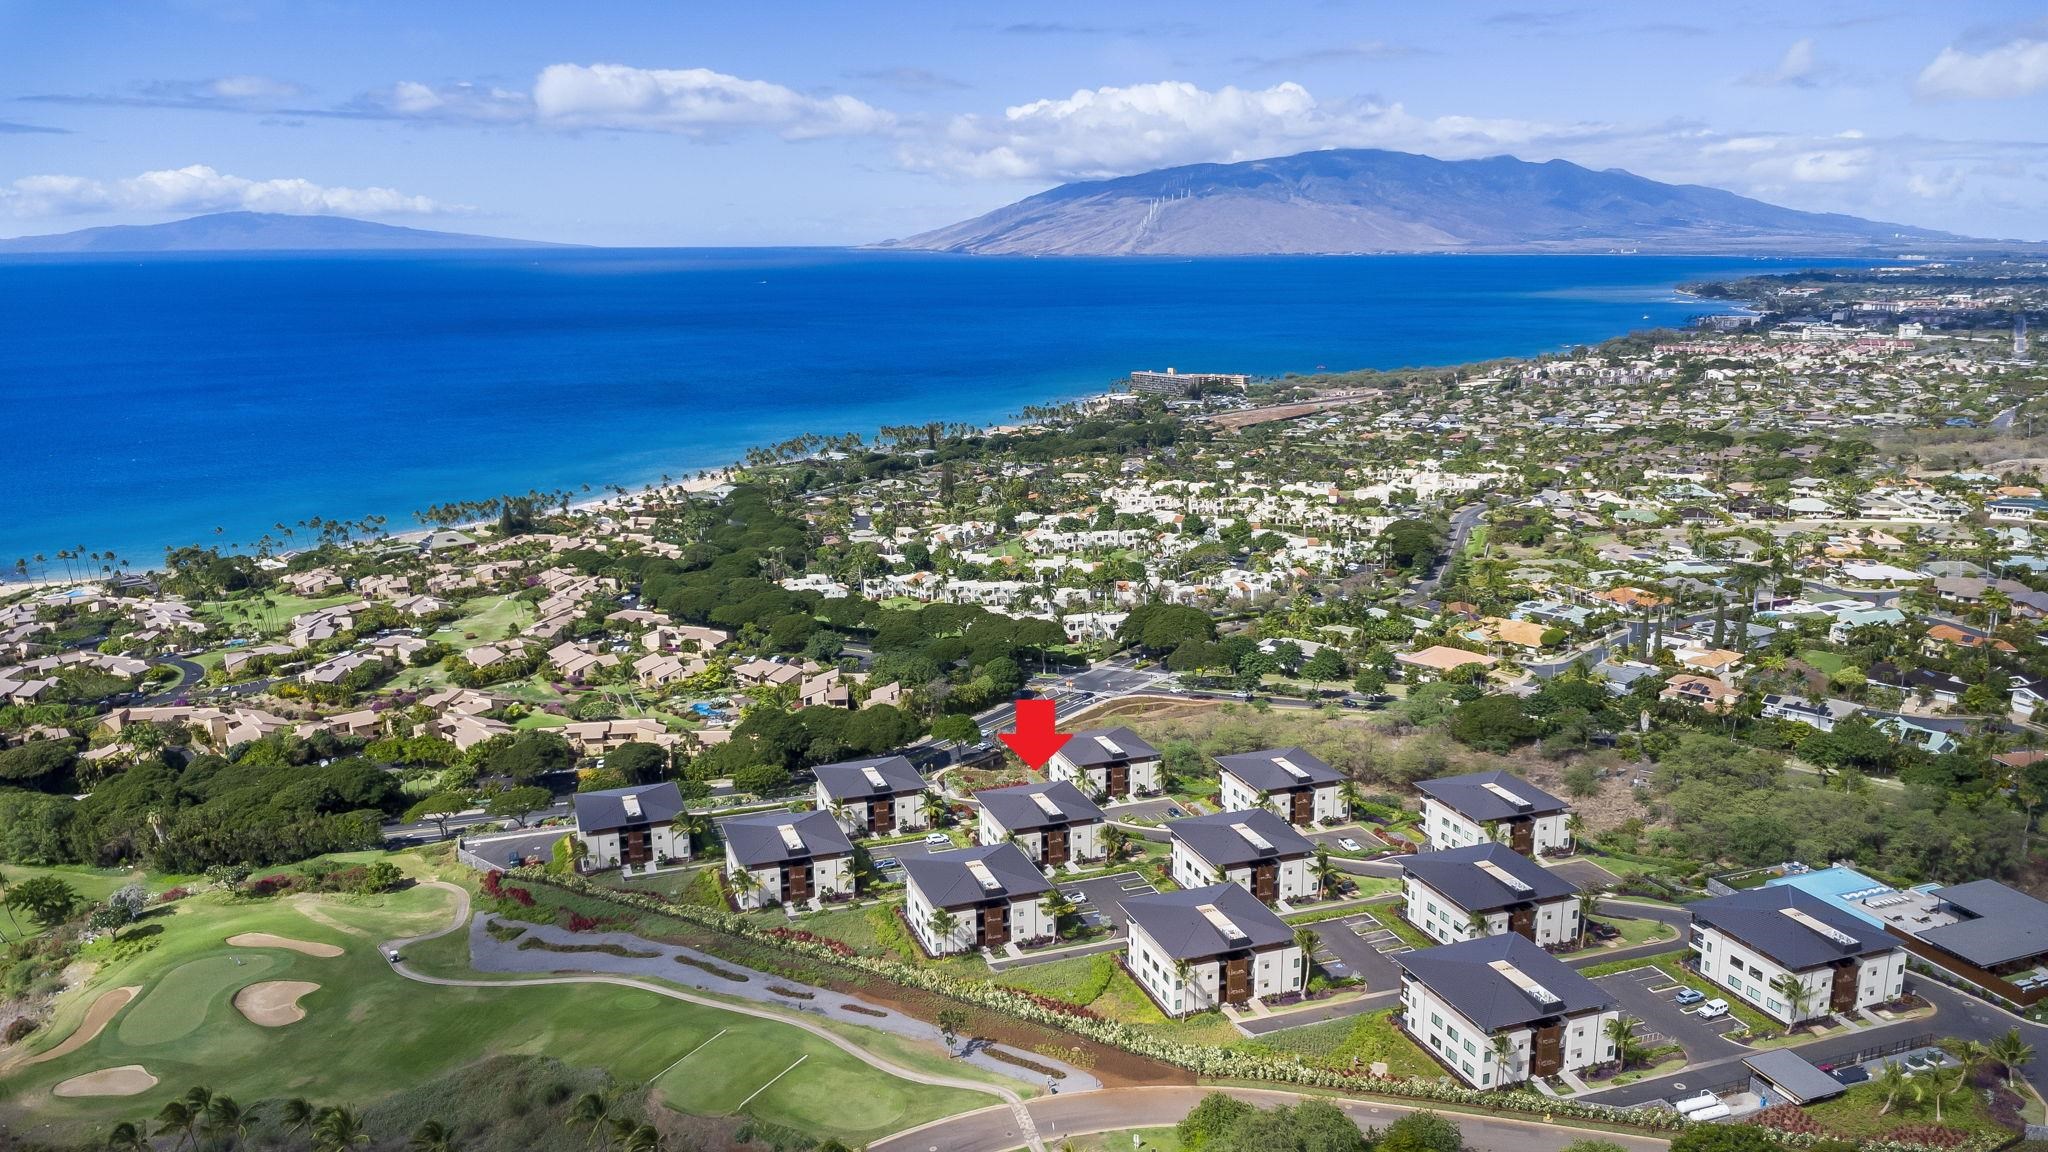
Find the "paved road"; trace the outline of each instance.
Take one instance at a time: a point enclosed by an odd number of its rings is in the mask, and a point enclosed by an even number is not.
[[[158,706],[172,703],[195,689],[203,682],[206,672],[202,666],[184,657],[172,655],[153,658],[147,662],[153,666],[168,666],[176,668],[182,676],[177,683],[142,700],[143,706]]]
[[[1420,1108],[1386,1102],[1315,1096],[1265,1089],[1164,1086],[1114,1089],[1041,1097],[1026,1106],[1040,1137],[1054,1141],[1098,1132],[1176,1125],[1207,1093],[1221,1091],[1264,1107],[1322,1098],[1336,1104],[1363,1128],[1382,1127]],[[1661,1152],[1669,1146],[1665,1140],[1641,1136],[1590,1132],[1556,1123],[1442,1113],[1459,1124],[1467,1147],[1475,1152],[1558,1152],[1572,1142],[1594,1136],[1614,1142],[1629,1152]],[[1010,1152],[1023,1144],[1010,1109],[990,1108],[945,1119],[870,1143],[870,1152]]]
[[[1435,594],[1452,559],[1460,553],[1485,512],[1485,504],[1474,503],[1457,509],[1450,517],[1450,533],[1444,557],[1427,575],[1415,582],[1411,590],[1399,597],[1402,604],[1411,606],[1428,599]]]
[[[460,979],[428,976],[401,962],[392,965],[394,971],[408,979],[437,986],[500,988],[585,983],[604,983],[633,988],[672,999],[777,1022],[806,1031],[876,1069],[914,1083],[958,1089],[1002,1098],[1008,1106],[992,1109],[1009,1119],[1012,1148],[1029,1147],[1034,1152],[1045,1152],[1045,1147],[1036,1130],[1033,1117],[1026,1111],[1021,1096],[1005,1087],[984,1082],[930,1075],[886,1060],[822,1025],[767,1009],[694,995],[672,987],[625,977],[598,975],[574,975],[505,980]],[[451,925],[423,935],[390,941],[383,946],[387,951],[398,950],[459,930],[468,923],[470,912],[468,893],[457,885],[433,880],[425,885],[454,892],[458,901]]]

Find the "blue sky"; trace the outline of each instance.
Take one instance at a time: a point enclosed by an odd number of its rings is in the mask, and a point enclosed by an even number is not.
[[[1384,146],[1452,158],[1503,154],[1625,168],[1657,179],[1712,184],[1794,207],[1844,212],[1973,234],[2048,240],[2048,22],[2039,3],[1492,6],[1379,2],[1046,4],[352,3],[343,0],[0,3],[0,236],[159,220],[226,208],[333,212],[419,226],[591,243],[669,245],[853,243],[900,235],[964,218],[1065,180],[1338,146]]]

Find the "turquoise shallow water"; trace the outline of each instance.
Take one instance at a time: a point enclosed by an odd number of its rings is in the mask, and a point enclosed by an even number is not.
[[[384,514],[398,531],[426,504],[506,493],[643,481],[730,462],[747,446],[806,432],[872,431],[882,423],[999,419],[1026,405],[1100,390],[1136,366],[1261,373],[1445,363],[1564,347],[1654,324],[1678,324],[1705,307],[1671,291],[1686,279],[1817,263],[1666,257],[1423,257],[1171,259],[1025,259],[817,250],[575,250],[497,254],[0,258],[0,400],[16,497],[0,511],[0,568],[35,552],[115,550],[141,567],[171,544],[255,539],[280,521]]]

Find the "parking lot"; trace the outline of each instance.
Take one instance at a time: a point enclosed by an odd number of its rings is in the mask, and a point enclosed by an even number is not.
[[[1127,822],[1138,819],[1156,821],[1178,819],[1189,814],[1175,801],[1164,797],[1111,806],[1105,810],[1110,819]]]
[[[1119,905],[1119,900],[1126,897],[1149,895],[1157,891],[1156,887],[1135,871],[1127,871],[1086,880],[1057,882],[1058,889],[1074,899],[1083,923],[1092,928],[1109,925],[1121,933],[1127,922]]]
[[[942,851],[947,849],[927,845],[918,839],[894,844],[869,846],[869,852],[874,864],[885,880],[891,882],[901,882],[904,878],[901,861],[906,858],[923,856],[935,850]]]
[[[1312,925],[1320,944],[1314,958],[1333,976],[1356,976],[1365,980],[1368,988],[1376,993],[1398,989],[1399,975],[1392,958],[1412,949],[1379,921],[1379,917],[1395,915],[1390,909],[1378,909]]]
[[[1750,1050],[1725,1038],[1723,1034],[1740,1025],[1732,1014],[1711,1020],[1701,1019],[1691,1008],[1679,1006],[1674,999],[1683,986],[1652,966],[1595,978],[1594,982],[1611,995],[1626,1014],[1640,1021],[1636,1034],[1647,1044],[1679,1043],[1691,1063],[1745,1054]]]

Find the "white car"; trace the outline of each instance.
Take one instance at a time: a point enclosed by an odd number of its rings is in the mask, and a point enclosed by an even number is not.
[[[395,949],[386,951],[387,958],[390,963],[396,964],[401,962],[403,958],[401,953]]]
[[[925,835],[923,843],[928,847],[953,848],[953,840],[947,835],[940,832],[932,832]]]
[[[1703,1019],[1714,1019],[1726,1015],[1730,1009],[1728,1002],[1724,999],[1714,997],[1695,1010],[1696,1015]]]
[[[1356,852],[1361,851],[1361,846],[1355,839],[1348,837],[1342,837],[1337,840],[1337,844],[1340,849],[1350,852]]]

